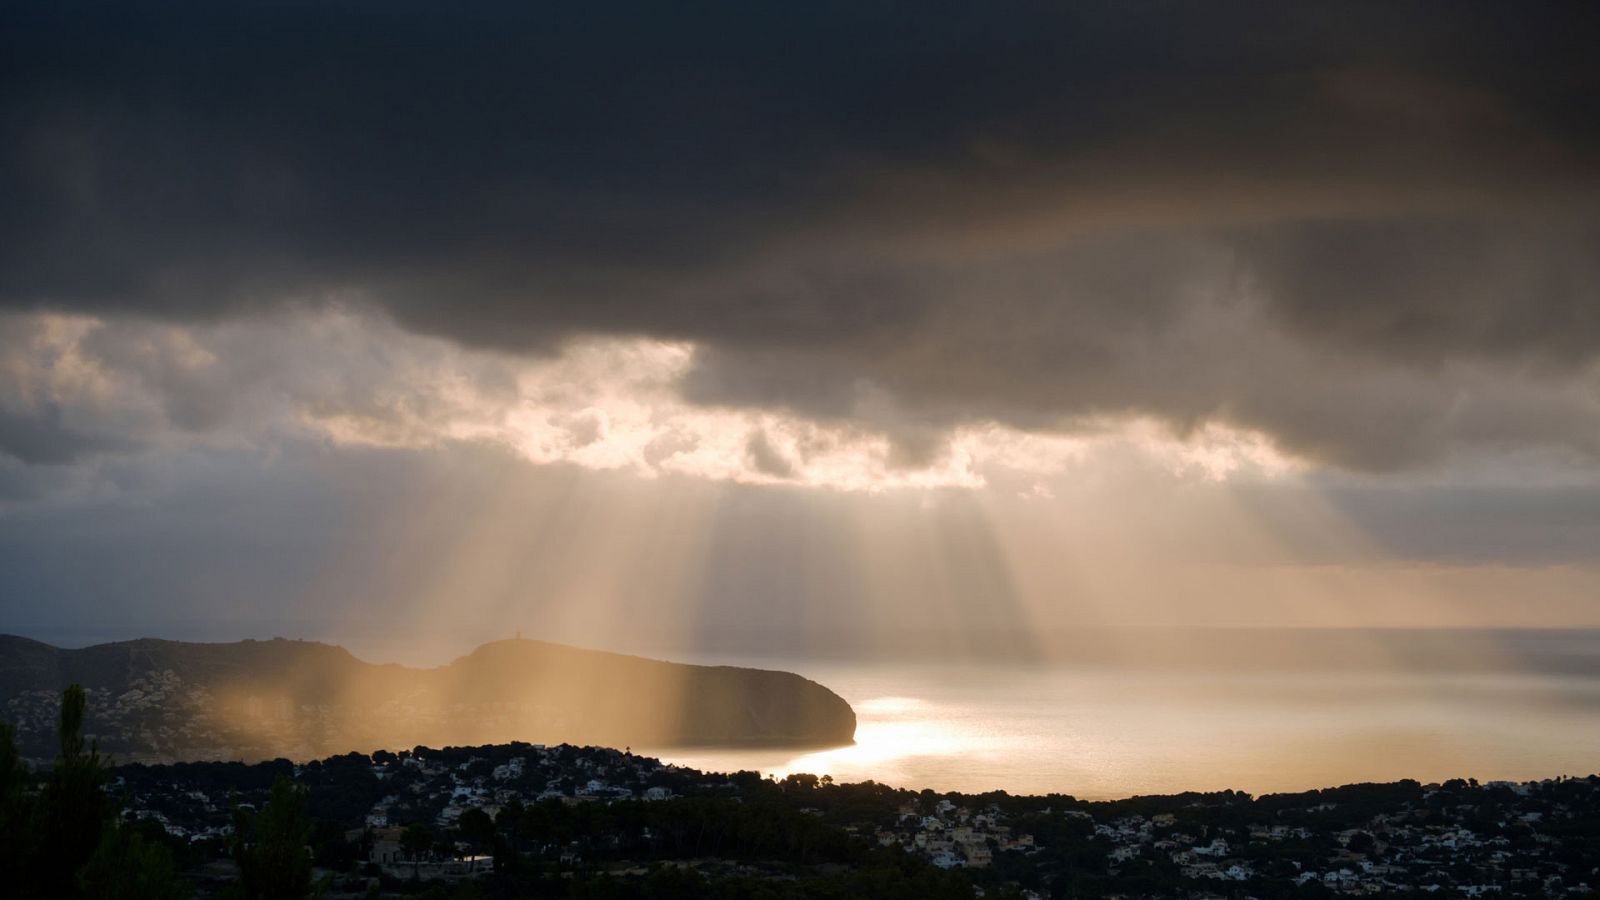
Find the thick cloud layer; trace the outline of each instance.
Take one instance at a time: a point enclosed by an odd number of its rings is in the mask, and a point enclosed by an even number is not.
[[[954,429],[977,422],[1062,432],[1108,417],[1156,417],[1183,431],[1214,421],[1261,431],[1292,454],[1359,470],[1420,466],[1467,447],[1546,446],[1593,458],[1600,419],[1594,387],[1600,342],[1600,127],[1594,114],[1600,15],[1592,4],[1104,4],[501,5],[446,17],[421,4],[146,4],[117,8],[13,4],[0,16],[0,302],[13,307],[212,321],[283,304],[377,304],[407,328],[472,346],[540,355],[583,333],[685,340],[698,348],[680,390],[695,403],[785,410],[890,436],[898,465],[930,465]],[[49,408],[28,407],[0,418],[0,441],[26,462],[89,452],[115,437],[75,433]],[[762,432],[749,434],[745,451],[755,469],[780,477],[794,465]],[[199,425],[229,406],[227,384],[188,407],[170,411]]]

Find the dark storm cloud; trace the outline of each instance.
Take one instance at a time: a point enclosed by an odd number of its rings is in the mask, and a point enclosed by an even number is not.
[[[1244,253],[1266,294],[1276,299],[1275,310],[1296,329],[1312,338],[1336,341],[1352,351],[1418,358],[1433,362],[1458,356],[1536,356],[1560,364],[1592,359],[1600,342],[1600,219],[1555,225],[1508,224],[1497,227],[1462,221],[1331,221],[1266,230],[1243,241]]]
[[[509,5],[446,16],[420,3],[8,7],[0,35],[0,303],[196,319],[337,295],[379,303],[408,327],[478,346],[538,351],[580,331],[690,339],[702,348],[684,391],[699,402],[783,406],[891,432],[905,460],[928,460],[942,428],[980,418],[1045,429],[1097,415],[1149,414],[1184,428],[1215,418],[1265,430],[1294,451],[1353,467],[1384,468],[1435,458],[1458,440],[1524,440],[1593,449],[1594,408],[1560,399],[1600,348],[1595,299],[1600,68],[1591,62],[1600,15],[1591,4],[1083,4]],[[1527,368],[1551,386],[1505,386],[1454,365]],[[228,404],[211,395],[191,411],[198,423]]]
[[[47,405],[37,410],[15,411],[0,408],[0,456],[9,456],[25,464],[67,464],[96,453],[129,449],[131,444],[125,440],[85,433],[63,423],[60,407]]]

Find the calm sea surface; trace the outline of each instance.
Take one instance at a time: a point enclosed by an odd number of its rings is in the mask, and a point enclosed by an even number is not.
[[[1566,658],[1547,666],[1535,655],[1501,665],[1374,671],[1358,666],[1317,670],[1214,671],[1203,667],[1176,667],[830,662],[722,657],[703,661],[793,670],[833,689],[851,703],[859,715],[856,745],[814,752],[747,750],[657,751],[669,761],[708,770],[751,769],[776,775],[805,771],[846,781],[875,780],[897,786],[973,792],[1000,789],[1015,793],[1061,792],[1088,798],[1231,788],[1259,793],[1408,778],[1432,782],[1454,777],[1529,779],[1600,772],[1600,671]]]

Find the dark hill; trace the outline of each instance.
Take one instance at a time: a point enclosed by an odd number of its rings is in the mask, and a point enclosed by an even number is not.
[[[832,745],[852,741],[856,716],[834,692],[792,673],[729,667],[691,666],[522,639],[491,643],[447,665],[429,670],[365,663],[336,645],[281,639],[212,644],[143,639],[68,650],[16,636],[0,636],[0,702],[28,757],[51,756],[56,705],[62,687],[79,682],[90,694],[88,729],[107,751],[124,760],[311,758],[353,750],[521,741],[663,748],[700,744]]]

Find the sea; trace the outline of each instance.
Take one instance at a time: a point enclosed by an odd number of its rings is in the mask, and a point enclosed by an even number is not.
[[[749,640],[696,649],[567,637],[567,643],[689,663],[775,669],[797,673],[839,693],[858,714],[854,744],[821,748],[631,748],[672,763],[712,771],[750,770],[777,777],[803,772],[850,782],[870,780],[915,790],[1065,794],[1088,799],[1231,789],[1256,794],[1302,791],[1351,783],[1413,779],[1427,783],[1459,778],[1520,781],[1600,773],[1600,629],[1284,629],[1246,628],[1088,628],[1061,635],[994,634],[952,643],[947,635],[916,635],[865,646],[859,635],[809,636],[780,651],[751,652]],[[312,635],[342,645],[368,661],[438,666],[482,643],[478,635],[420,645],[407,635]],[[79,645],[109,638],[104,635],[62,635],[56,643]]]
[[[1600,773],[1600,631],[1511,631],[1452,633],[1251,634],[1222,641],[1216,653],[1092,659],[886,660],[679,654],[683,661],[787,669],[829,687],[851,703],[859,717],[854,745],[813,749],[694,748],[650,751],[673,763],[711,771],[752,770],[777,777],[801,771],[852,783],[867,780],[920,790],[1070,795],[1090,799],[1230,789],[1260,794],[1413,778],[1426,784],[1454,778],[1519,781]]]

